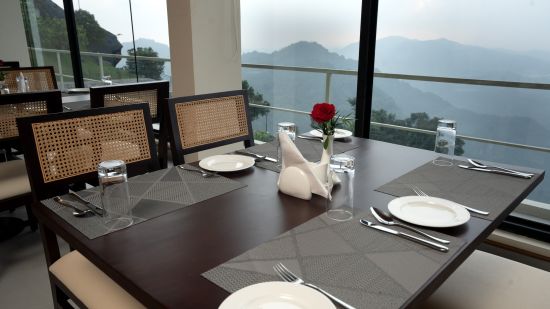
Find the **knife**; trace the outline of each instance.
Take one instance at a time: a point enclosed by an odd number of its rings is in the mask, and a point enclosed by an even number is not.
[[[492,173],[499,174],[507,175],[517,177],[528,179],[532,178],[532,175],[514,173],[512,172],[508,172],[500,170],[481,168],[464,165],[457,165],[461,168],[465,168],[464,169],[479,171]]]
[[[444,252],[448,252],[448,247],[438,244],[434,242],[423,239],[406,233],[401,232],[382,226],[373,223],[365,219],[360,219],[360,223],[365,226],[398,236],[418,243],[439,251]]]
[[[103,216],[103,212],[104,212],[103,208],[100,207],[86,200],[76,193],[74,192],[69,192],[69,195],[73,197],[81,204],[85,206],[94,213],[99,216]]]
[[[311,136],[303,135],[298,135],[297,137],[302,139],[315,140],[322,140],[322,137]]]
[[[277,159],[270,157],[254,153],[242,150],[239,150],[235,153],[247,156],[249,156],[263,160],[273,162],[275,163],[278,162]]]

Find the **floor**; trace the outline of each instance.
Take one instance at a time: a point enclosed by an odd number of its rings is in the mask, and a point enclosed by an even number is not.
[[[0,243],[0,308],[51,309],[53,305],[44,254],[39,232],[31,232],[27,226],[20,234],[13,238]],[[14,213],[4,212],[0,213],[0,216],[12,216],[26,219],[26,213],[24,207],[19,207]],[[68,246],[64,243],[60,242],[63,251],[68,250]]]

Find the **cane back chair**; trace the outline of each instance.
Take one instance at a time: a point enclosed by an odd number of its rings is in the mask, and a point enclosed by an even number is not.
[[[22,144],[27,157],[27,168],[33,194],[33,207],[42,207],[40,200],[68,193],[70,184],[81,182],[97,184],[97,166],[101,161],[117,159],[126,161],[128,177],[159,169],[149,111],[147,104],[134,105],[100,108],[18,119],[18,126],[21,133],[28,137]],[[56,236],[53,232],[40,224],[54,301],[58,306],[65,307],[68,297],[80,306],[88,308],[128,308],[141,307],[140,303],[131,296],[77,251],[73,251],[61,258]]]
[[[17,77],[22,73],[25,78],[27,78],[30,91],[32,92],[39,91],[45,91],[58,89],[57,81],[56,81],[54,69],[52,66],[47,66],[43,67],[33,67],[11,68],[4,68],[0,70],[5,73],[5,83],[11,93],[17,93],[18,88],[17,85]]]
[[[33,231],[38,228],[30,207],[32,200],[31,191],[24,160],[20,160],[15,157],[12,161],[11,152],[12,147],[20,148],[19,133],[16,123],[16,118],[51,113],[62,112],[62,103],[60,91],[48,91],[43,92],[12,94],[0,95],[0,147],[6,157],[6,162],[0,162],[0,201],[0,210],[11,209],[23,205],[27,207],[28,223]]]
[[[149,105],[155,136],[160,139],[158,147],[159,153],[167,152],[167,137],[160,133],[164,131],[163,126],[162,115],[164,108],[162,108],[169,96],[169,81],[154,81],[152,82],[147,82],[131,84],[102,86],[90,87],[90,102],[91,108],[128,105],[139,103],[146,103]],[[165,160],[160,160],[161,167],[165,168],[167,164]],[[158,127],[155,126],[159,123]]]
[[[184,155],[212,148],[243,141],[246,148],[254,145],[253,135],[250,118],[247,93],[243,90],[216,93],[168,99],[167,109],[168,107],[167,118],[169,122],[169,135],[173,161],[175,165],[184,163]]]

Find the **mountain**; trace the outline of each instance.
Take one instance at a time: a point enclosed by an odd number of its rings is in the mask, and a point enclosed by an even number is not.
[[[381,78],[375,78],[372,102],[373,110],[384,109],[402,119],[415,112],[426,112],[431,117],[457,119],[458,134],[539,146],[550,146],[550,122],[546,120],[550,114],[550,95],[545,91],[401,80]],[[439,40],[422,41],[393,37],[377,41],[376,71],[395,73],[452,77],[541,82],[550,71],[550,65],[541,59],[504,50],[489,49],[462,44],[443,39]],[[314,102],[324,101],[325,74],[274,70],[243,69],[243,78],[268,101],[277,107],[305,111],[309,111]],[[299,42],[272,53],[251,52],[242,54],[242,63],[248,63],[356,70],[357,61],[331,51],[314,42]],[[464,148],[466,156],[514,164],[523,164],[535,167],[549,169],[550,162],[543,153],[481,143],[466,141]],[[352,76],[341,76],[334,74],[332,78],[331,100],[344,115],[354,110],[347,101],[356,95],[356,78]],[[310,121],[308,116],[280,111],[271,111],[267,116],[253,122],[254,129],[273,131],[279,121],[294,121],[301,132],[309,130]],[[540,187],[533,193],[532,198],[550,200],[550,190]]]
[[[357,42],[348,45],[340,49],[333,50],[334,52],[343,56],[349,59],[358,60],[359,54],[359,43]]]

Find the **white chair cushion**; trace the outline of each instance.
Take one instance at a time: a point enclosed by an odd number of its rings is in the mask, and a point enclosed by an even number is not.
[[[49,270],[60,281],[85,305],[90,309],[99,308],[103,309],[108,308],[127,309],[134,308],[145,308],[143,305],[117,284],[109,277],[78,252],[74,250],[62,257],[50,266]]]
[[[31,192],[30,185],[24,160],[14,160],[0,163],[0,200],[6,199]]]
[[[428,309],[434,308],[457,309],[490,309],[497,308],[501,309],[534,308],[550,308],[550,294],[547,289],[550,285],[550,273],[546,271],[481,251],[475,251],[420,307]]]

